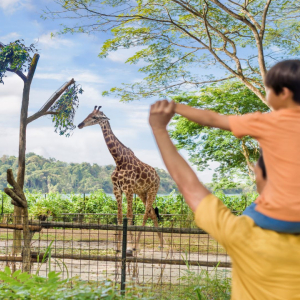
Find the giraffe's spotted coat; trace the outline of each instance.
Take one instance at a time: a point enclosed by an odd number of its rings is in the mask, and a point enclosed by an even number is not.
[[[145,206],[145,212],[143,220],[143,227],[149,217],[154,221],[155,226],[158,226],[157,217],[153,208],[153,204],[155,200],[158,189],[159,189],[160,179],[154,168],[139,160],[134,154],[132,150],[128,148],[120,142],[111,129],[108,119],[103,112],[96,109],[96,106],[94,110],[78,127],[80,128],[97,124],[101,126],[105,141],[109,150],[115,161],[116,167],[111,176],[111,178],[113,185],[113,192],[116,198],[118,206],[118,223],[122,225],[122,220],[123,216],[122,211],[122,193],[126,194],[127,204],[127,216],[129,220],[129,224],[132,224],[133,212],[133,195],[137,194]],[[158,233],[161,245],[162,247],[162,238],[160,233]],[[140,233],[138,239],[140,238]]]

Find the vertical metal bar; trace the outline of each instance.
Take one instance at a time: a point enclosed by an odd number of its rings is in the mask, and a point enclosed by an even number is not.
[[[123,230],[122,249],[122,257],[121,276],[121,295],[125,295],[125,291],[126,273],[126,259],[127,241],[127,224],[128,220],[129,219],[125,218],[123,220]]]
[[[137,212],[136,198],[136,194],[134,194],[134,201],[135,213],[133,215],[132,225],[137,225],[138,219],[137,215],[138,211]],[[135,218],[137,218],[137,223],[135,219]]]
[[[181,217],[182,219],[183,211],[183,195],[181,195]]]
[[[86,212],[86,208],[85,197],[85,192],[84,194],[83,202],[84,204],[84,214]]]
[[[3,205],[3,199],[4,201],[3,197],[4,199],[3,195],[4,191],[2,193],[2,216],[4,212]]]

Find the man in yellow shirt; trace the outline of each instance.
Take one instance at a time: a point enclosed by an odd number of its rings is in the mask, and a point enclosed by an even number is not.
[[[261,300],[266,299],[279,300],[291,300],[300,299],[300,235],[285,234],[263,229],[255,225],[254,221],[249,216],[234,216],[230,211],[218,198],[211,194],[199,180],[187,162],[179,155],[168,134],[166,128],[175,111],[175,103],[164,100],[156,102],[151,108],[149,121],[164,162],[170,174],[174,179],[186,202],[195,213],[195,220],[198,226],[206,231],[225,247],[232,260],[232,300]],[[263,189],[263,180],[258,180],[258,191]],[[257,166],[256,170],[257,180],[262,172]]]

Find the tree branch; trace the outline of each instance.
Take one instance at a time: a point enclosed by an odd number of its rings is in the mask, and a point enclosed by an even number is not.
[[[255,25],[248,20],[247,18],[242,16],[235,13],[219,1],[217,0],[209,0],[218,6],[223,10],[236,19],[239,20],[248,26],[251,30],[254,36],[256,43],[258,51],[258,60],[261,74],[263,81],[266,75],[266,68],[264,59],[263,48],[262,38],[260,36]],[[265,15],[267,14],[267,10],[269,6],[268,3],[270,4],[271,0],[268,0],[267,7],[266,5],[265,11]],[[264,97],[259,96],[263,101]]]
[[[27,118],[27,124],[28,124],[42,116],[49,114],[57,114],[54,112],[47,112],[47,111],[55,102],[62,94],[71,84],[75,83],[75,80],[72,78],[71,80],[64,85],[63,85],[61,89],[55,93],[53,95],[47,102],[45,106],[39,111],[31,116]]]
[[[10,68],[6,68],[7,71],[15,73],[25,82],[27,81],[27,77],[19,70],[15,70]],[[5,47],[3,43],[0,42],[0,49],[1,49]]]
[[[35,53],[31,62],[27,77],[27,80],[29,84],[30,85],[34,75],[37,65],[40,55],[36,53],[36,55]]]
[[[43,114],[46,115],[55,115],[59,114],[59,112],[49,111]]]
[[[10,68],[6,68],[7,71],[12,72],[16,74],[25,82],[27,81],[27,77],[19,70],[14,70]]]
[[[4,191],[8,196],[12,198],[12,204],[16,206],[24,208],[27,207],[27,203],[26,198],[23,191],[19,185],[15,180],[13,174],[12,169],[8,169],[7,172],[7,180],[9,184],[13,187],[13,189],[9,188],[5,188]]]
[[[242,152],[246,160],[246,164],[247,163],[249,178],[250,177],[252,181],[254,181],[254,177],[253,175],[254,171],[254,167],[252,163],[250,162],[249,153],[247,147],[246,147],[244,139],[241,139]]]
[[[261,40],[262,39],[264,35],[266,22],[267,14],[268,10],[272,0],[268,0],[265,6],[262,17],[262,23],[259,35],[260,35]]]

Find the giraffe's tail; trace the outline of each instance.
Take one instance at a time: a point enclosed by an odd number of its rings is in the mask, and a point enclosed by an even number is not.
[[[156,214],[158,220],[162,219],[161,218],[159,214],[159,210],[158,207],[154,207],[156,208],[153,210],[155,210],[155,214]]]

